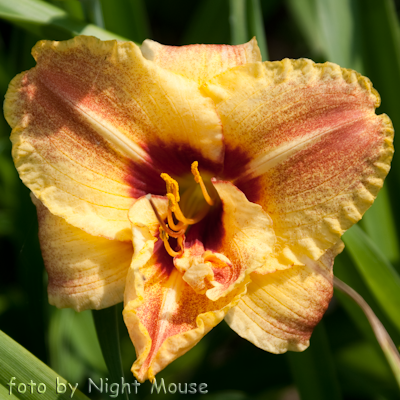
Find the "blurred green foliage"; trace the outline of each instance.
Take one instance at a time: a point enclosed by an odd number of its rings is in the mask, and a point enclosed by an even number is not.
[[[382,96],[382,105],[378,112],[385,112],[392,118],[395,129],[400,129],[400,36],[398,17],[399,3],[392,0],[195,0],[191,1],[131,0],[0,0],[0,92],[4,94],[13,75],[34,66],[29,50],[38,39],[64,40],[78,34],[95,35],[102,39],[125,38],[139,43],[147,37],[165,44],[214,43],[237,43],[245,41],[257,34],[264,59],[276,60],[286,57],[292,58],[307,57],[319,62],[329,60],[367,75]],[[174,362],[156,377],[170,382],[206,382],[210,393],[200,397],[207,400],[287,399],[361,399],[390,400],[399,398],[399,389],[383,354],[362,311],[341,293],[337,293],[327,313],[311,339],[311,348],[302,353],[277,356],[262,351],[239,337],[223,323],[212,331],[192,350]],[[70,382],[79,384],[79,389],[87,394],[89,377],[96,382],[108,376],[90,311],[79,314],[71,310],[59,310],[47,304],[45,273],[39,247],[35,210],[30,201],[28,191],[20,182],[11,159],[10,128],[0,116],[0,250],[1,254],[0,305],[0,329]],[[400,224],[400,209],[398,205],[400,182],[400,161],[395,157],[392,171],[382,192],[360,225],[344,236],[347,248],[335,263],[335,274],[359,292],[370,305],[385,326],[398,347],[400,343],[399,277],[400,259],[398,228]],[[134,350],[122,321],[119,306],[108,311],[94,314],[108,365],[115,363],[110,377],[110,383],[123,370],[126,381],[134,381],[129,369],[135,358]],[[103,345],[117,335],[120,342],[122,360],[109,359],[114,353]],[[101,334],[108,312],[118,319],[119,329]],[[0,398],[12,398],[4,385],[6,367],[0,370]],[[132,398],[150,398],[150,385],[147,381]],[[18,350],[18,345],[3,341],[3,347]],[[110,397],[91,392],[90,399]],[[27,357],[28,368],[36,366],[36,361]],[[20,358],[18,368],[25,368]],[[177,396],[157,394],[163,398]],[[48,380],[55,374],[49,370]],[[10,355],[7,362],[14,363]]]

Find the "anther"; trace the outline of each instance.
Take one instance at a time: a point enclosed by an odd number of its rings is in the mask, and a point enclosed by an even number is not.
[[[166,187],[167,193],[169,193],[173,194],[177,202],[179,202],[180,201],[179,188],[178,182],[172,178],[167,174],[166,173],[162,173],[160,176],[166,183]]]

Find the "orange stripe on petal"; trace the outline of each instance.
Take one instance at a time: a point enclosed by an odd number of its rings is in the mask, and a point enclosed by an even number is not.
[[[363,214],[373,202],[389,170],[393,151],[393,127],[387,115],[376,116],[375,109],[380,103],[379,96],[368,79],[354,72],[330,63],[316,64],[308,60],[284,60],[280,62],[269,62],[240,67],[216,77],[211,83],[204,87],[204,91],[215,100],[224,125],[224,134],[226,145],[225,176],[233,180],[252,202],[260,204],[273,220],[274,229],[278,239],[274,261],[277,270],[294,264],[301,265],[300,255],[305,254],[312,259],[316,260],[339,239],[343,232],[360,219]]]
[[[129,224],[126,217],[127,212],[133,200],[130,193],[131,187],[124,181],[129,169],[128,160],[119,154],[87,124],[74,109],[64,104],[38,79],[35,69],[15,78],[10,85],[5,104],[5,113],[11,125],[16,126],[13,130],[11,137],[13,144],[13,157],[21,178],[42,202],[49,206],[56,215],[67,217],[69,223],[93,234],[130,241]]]
[[[126,216],[133,199],[148,193],[159,194],[161,187],[154,178],[162,171],[169,172],[171,167],[187,172],[193,155],[213,166],[221,164],[223,151],[221,123],[212,101],[200,94],[196,83],[161,68],[143,58],[139,48],[133,43],[112,41],[104,42],[92,37],[78,37],[65,42],[39,42],[32,51],[38,63],[35,68],[15,78],[12,82],[6,96],[5,115],[13,130],[13,156],[22,180],[53,214],[65,218],[67,222],[91,234],[130,241],[130,226]],[[182,150],[178,168],[175,158],[169,155]]]
[[[156,238],[158,225],[156,217],[152,214],[147,212],[151,209],[147,198],[141,198],[132,207],[130,211],[130,219],[132,224],[134,242],[137,246],[128,275],[125,296],[124,320],[136,349],[137,359],[131,370],[140,381],[148,379],[153,380],[155,375],[168,364],[191,348],[210,330],[222,320],[230,308],[237,304],[239,297],[245,293],[247,281],[241,286],[223,299],[213,302],[204,295],[198,294],[182,279],[181,274],[174,266],[172,257],[166,252],[163,242]],[[157,208],[162,216],[166,215],[167,199],[155,198]]]

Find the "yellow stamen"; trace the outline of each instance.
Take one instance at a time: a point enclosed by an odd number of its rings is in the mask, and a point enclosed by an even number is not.
[[[170,208],[168,208],[168,216],[167,214],[168,221],[168,225],[172,230],[177,231],[182,230],[180,229],[185,229],[188,227],[183,222],[179,221],[178,224],[175,224],[173,217],[172,212]]]
[[[186,227],[184,226],[181,230],[181,227],[179,231],[175,232],[168,227],[163,220],[159,214],[157,209],[151,197],[151,195],[148,195],[147,197],[154,212],[158,221],[161,224],[160,229],[162,228],[165,232],[167,234],[172,237],[177,238],[185,233]]]
[[[214,205],[214,201],[209,195],[198,169],[198,162],[196,161],[191,165],[191,170],[194,176],[196,183],[199,183],[202,192],[207,204],[203,206],[201,212],[193,218],[186,218],[183,213],[179,205],[180,198],[178,182],[165,173],[161,173],[161,178],[165,181],[168,201],[168,206],[167,217],[168,225],[160,215],[150,195],[146,195],[160,225],[159,230],[161,239],[163,240],[166,251],[173,257],[177,257],[183,254],[183,247],[184,235],[189,225],[194,225],[203,219],[207,214],[211,206]],[[180,248],[179,252],[174,251],[169,244],[169,237],[177,238],[177,243]],[[186,198],[192,194],[194,190],[185,191]],[[185,201],[185,207],[189,204]],[[179,223],[174,223],[176,219]]]
[[[178,182],[172,178],[167,174],[162,172],[161,177],[166,183],[166,184],[167,193],[172,193],[175,197],[177,202],[179,202],[180,201],[179,188]]]
[[[198,167],[198,162],[196,161],[192,163],[191,167],[191,171],[194,176],[195,181],[200,185],[203,195],[206,201],[210,206],[214,205],[214,201],[213,200],[209,195],[207,189],[199,172]]]
[[[163,240],[165,248],[168,253],[171,257],[176,257],[181,255],[183,251],[182,248],[181,244],[180,243],[181,250],[178,252],[174,251],[170,246],[169,241],[168,243],[169,236],[163,229],[160,225],[159,231],[160,233],[160,238]],[[178,238],[178,242],[179,244],[179,240]]]

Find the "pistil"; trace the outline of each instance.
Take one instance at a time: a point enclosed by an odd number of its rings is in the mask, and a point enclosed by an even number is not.
[[[160,233],[159,237],[163,240],[166,251],[173,257],[177,257],[183,254],[183,245],[184,235],[188,227],[201,221],[207,214],[211,206],[215,204],[215,202],[210,196],[198,169],[198,162],[196,161],[191,164],[191,171],[194,177],[195,182],[199,184],[206,203],[200,212],[192,218],[185,217],[179,205],[180,198],[178,182],[165,173],[161,173],[161,178],[165,181],[167,194],[166,195],[168,199],[167,224],[160,215],[150,195],[147,196],[148,199],[160,225],[159,231]],[[172,249],[169,243],[169,237],[176,238],[180,249],[178,252]],[[190,194],[187,192],[185,198]]]
[[[184,227],[188,227],[181,221],[179,221],[178,224],[175,224],[173,217],[172,211],[169,207],[168,209],[168,213],[167,217],[168,221],[168,224],[171,229],[175,231],[178,231]]]
[[[200,213],[194,218],[186,218],[182,212],[180,208],[178,203],[172,193],[167,193],[167,196],[169,200],[169,207],[173,213],[174,213],[177,220],[180,221],[186,225],[193,225],[199,222],[206,216],[208,212],[210,207],[209,206],[205,207],[203,211]]]
[[[181,236],[185,233],[187,226],[183,226],[179,231],[175,232],[175,231],[170,229],[165,223],[159,214],[157,209],[151,197],[151,195],[146,196],[149,201],[152,208],[156,216],[156,217],[160,224],[160,228],[162,228],[168,235],[172,237],[177,238]]]

